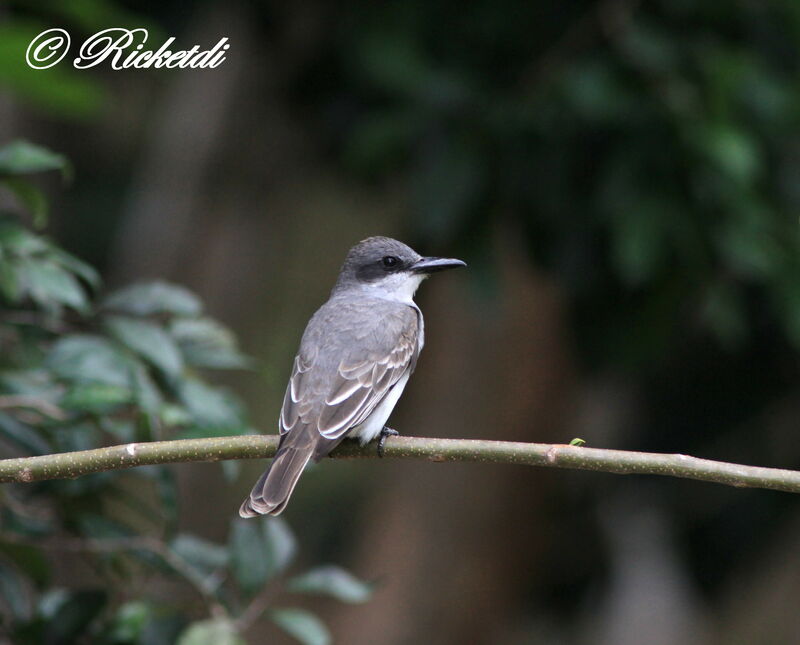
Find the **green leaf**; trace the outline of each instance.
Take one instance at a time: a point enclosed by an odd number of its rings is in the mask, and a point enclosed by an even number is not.
[[[15,265],[8,259],[4,257],[2,247],[0,247],[0,292],[9,302],[17,304],[21,299],[22,295],[22,286]]]
[[[140,637],[145,626],[151,617],[151,608],[147,603],[140,601],[132,601],[124,604],[119,608],[114,616],[109,632],[110,639],[115,643],[130,643],[142,642]]]
[[[248,594],[254,594],[267,582],[269,568],[266,558],[266,551],[261,530],[257,521],[251,521],[238,519],[233,522],[229,539],[229,548],[231,555],[231,570],[240,587]]]
[[[270,610],[269,615],[272,621],[304,645],[328,645],[331,641],[330,633],[322,622],[313,614],[305,610],[292,608]]]
[[[568,445],[580,447],[585,445],[586,443],[585,439],[575,437],[571,440]]]
[[[158,413],[160,419],[163,424],[168,427],[181,426],[188,425],[191,421],[191,416],[184,407],[177,405],[166,403],[159,408]],[[197,430],[198,434],[186,436],[182,431],[177,438],[193,438],[215,436],[214,431],[210,429],[204,430],[197,428],[192,428],[192,430]]]
[[[108,296],[103,303],[103,307],[107,309],[125,313],[143,316],[157,314],[168,314],[184,316],[198,316],[203,308],[200,300],[188,290],[182,287],[164,282],[153,282],[132,285],[117,291]]]
[[[177,641],[177,645],[248,645],[237,633],[233,625],[229,620],[222,618],[215,618],[194,623],[184,630]]]
[[[757,178],[762,166],[762,161],[758,141],[745,130],[729,125],[724,125],[716,124],[705,124],[695,130],[693,135],[697,145],[704,154],[722,171],[736,181],[742,184],[750,184]]]
[[[132,394],[129,388],[105,383],[80,383],[66,391],[60,402],[63,407],[68,409],[98,413],[107,412],[132,401]]]
[[[206,575],[226,566],[228,561],[228,553],[226,547],[207,541],[192,534],[179,534],[171,543],[170,548],[183,559]]]
[[[214,320],[207,318],[176,318],[170,325],[169,331],[178,343],[187,362],[198,367],[206,367],[222,369],[227,368],[239,368],[247,366],[249,362],[247,358],[238,352],[235,337],[229,329]]]
[[[65,305],[83,313],[87,312],[89,308],[86,292],[73,275],[56,264],[45,260],[29,258],[21,258],[17,267],[17,275],[24,291],[41,306],[50,308]]]
[[[156,414],[163,404],[163,398],[160,391],[143,364],[139,363],[132,371],[132,387],[135,399],[142,411]]]
[[[297,547],[296,541],[287,523],[281,519],[272,517],[264,518],[261,522],[267,553],[267,561],[269,565],[269,576],[272,577],[284,571],[291,563],[296,553]]]
[[[101,281],[100,277],[96,270],[91,266],[59,248],[55,246],[51,246],[49,250],[49,254],[50,259],[88,283],[91,287],[96,288],[100,285]]]
[[[260,520],[246,520],[238,519],[233,522],[229,540],[230,544],[232,571],[240,585],[247,593],[255,593],[268,581],[286,569],[291,562],[296,551],[296,542],[286,523],[278,518],[264,518]]]
[[[31,183],[23,179],[14,177],[6,177],[0,183],[13,193],[22,206],[26,208],[33,216],[34,226],[41,228],[46,225],[48,214],[48,202],[43,192],[37,187]]]
[[[242,413],[238,402],[230,395],[221,390],[213,388],[194,378],[184,378],[179,385],[179,397],[188,410],[197,424],[203,426],[235,427],[243,425]]]
[[[58,610],[60,606],[64,604],[68,599],[69,593],[66,589],[58,588],[53,588],[44,593],[41,597],[39,601],[38,613],[43,617],[49,620],[53,617]]]
[[[44,238],[31,232],[11,219],[5,218],[0,218],[0,245],[9,255],[22,257],[49,251],[52,247]]]
[[[124,387],[129,386],[129,373],[135,363],[121,352],[107,339],[91,335],[73,335],[61,339],[53,345],[46,360],[46,364],[59,377],[80,382],[97,382]]]
[[[372,591],[372,586],[359,580],[349,572],[338,566],[323,566],[311,570],[290,580],[287,584],[287,590],[297,593],[323,594],[331,596],[341,601],[351,603],[364,603],[370,598]]]
[[[106,319],[105,324],[111,335],[131,350],[144,358],[169,376],[174,377],[179,376],[183,369],[183,360],[179,350],[170,336],[159,326],[149,321],[120,316],[112,316]]]
[[[53,170],[60,170],[65,178],[69,177],[72,172],[71,165],[65,156],[53,152],[45,147],[34,144],[24,140],[17,140],[0,148],[0,173],[11,174],[20,174]]]

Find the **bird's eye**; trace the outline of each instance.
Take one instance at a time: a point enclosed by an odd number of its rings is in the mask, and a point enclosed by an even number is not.
[[[391,269],[396,267],[399,263],[399,258],[392,256],[386,256],[382,258],[382,264],[384,268]]]

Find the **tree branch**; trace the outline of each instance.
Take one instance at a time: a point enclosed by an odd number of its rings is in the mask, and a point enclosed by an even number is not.
[[[590,448],[567,445],[478,440],[393,437],[386,440],[385,453],[386,458],[409,458],[436,461],[490,462],[598,471],[622,474],[651,474],[693,479],[741,487],[763,488],[800,493],[800,471],[758,467],[701,459],[680,454],[664,454]],[[0,483],[37,481],[50,479],[73,478],[96,472],[156,464],[272,457],[277,446],[277,436],[248,435],[240,436],[126,444],[84,451],[0,460]],[[375,445],[362,446],[347,440],[332,453],[333,458],[376,457]]]

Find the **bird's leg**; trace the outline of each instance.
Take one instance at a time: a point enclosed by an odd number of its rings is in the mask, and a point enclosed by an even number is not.
[[[377,447],[377,453],[380,458],[384,458],[384,445],[387,437],[392,436],[398,436],[399,432],[385,425],[380,432]]]

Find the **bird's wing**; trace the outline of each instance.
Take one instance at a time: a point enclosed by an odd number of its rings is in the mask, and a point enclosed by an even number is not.
[[[281,435],[287,433],[298,426],[313,427],[326,439],[338,439],[365,420],[391,389],[406,373],[413,370],[417,359],[419,324],[417,311],[409,307],[403,307],[402,315],[392,315],[381,321],[378,333],[366,332],[361,328],[358,339],[339,343],[332,339],[328,348],[298,353],[285,395],[279,422]],[[342,348],[339,352],[329,346]]]
[[[310,377],[309,373],[315,362],[316,354],[304,357],[300,353],[295,357],[291,376],[285,394],[279,421],[279,431],[282,436],[291,431],[302,419],[306,419],[313,408],[314,400],[312,389],[309,385]]]

